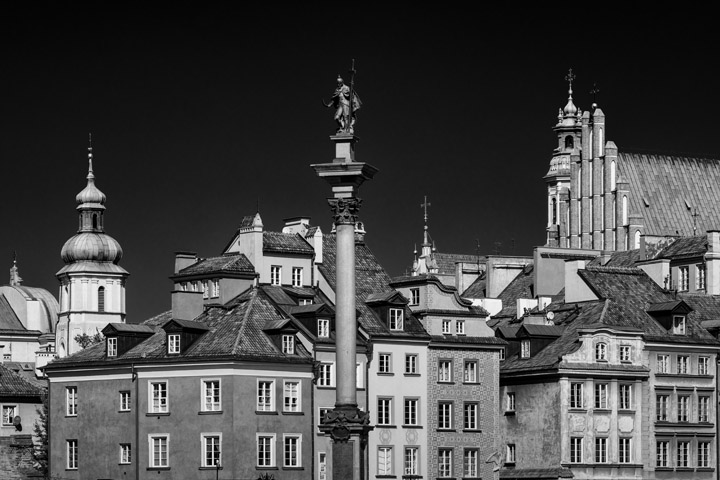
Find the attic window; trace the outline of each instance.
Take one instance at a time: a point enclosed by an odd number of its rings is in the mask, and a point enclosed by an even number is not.
[[[530,340],[521,340],[521,348],[520,357],[523,358],[529,358],[530,356]]]
[[[673,318],[673,334],[680,335],[686,335],[686,325],[685,320],[686,322],[685,316],[679,315],[675,315]]]
[[[399,330],[403,330],[403,310],[398,308],[389,308],[389,326],[390,330],[398,331]]]
[[[322,337],[326,338],[329,337],[329,320],[327,319],[318,319],[318,337]]]
[[[284,354],[294,354],[294,336],[292,335],[283,335],[282,338],[282,350]]]
[[[598,361],[607,361],[607,344],[603,342],[600,342],[595,345],[595,360]]]
[[[180,354],[180,334],[168,334],[168,354]]]
[[[109,357],[113,357],[117,356],[117,338],[115,337],[109,337],[105,340],[107,340],[107,356]]]

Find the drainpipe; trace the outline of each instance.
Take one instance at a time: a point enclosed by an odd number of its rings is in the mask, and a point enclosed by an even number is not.
[[[140,480],[139,467],[139,451],[140,453],[139,441],[139,382],[137,379],[137,373],[135,372],[134,363],[131,363],[131,382],[135,383],[135,413],[135,452],[131,454],[135,459],[136,480]]]

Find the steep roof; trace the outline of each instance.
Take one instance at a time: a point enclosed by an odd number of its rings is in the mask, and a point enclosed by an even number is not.
[[[1,364],[0,365],[0,397],[27,396],[39,396],[45,394],[43,388],[33,384],[18,374]]]
[[[720,160],[715,158],[618,152],[617,175],[631,185],[628,209],[630,215],[638,214],[643,216],[644,231],[645,235],[693,235],[693,213],[697,212],[697,228],[699,232],[720,228]]]
[[[244,254],[230,253],[215,257],[202,259],[195,263],[187,267],[182,269],[178,272],[178,276],[193,275],[199,275],[215,273],[246,273],[255,274],[255,268]]]
[[[26,329],[17,316],[15,312],[4,295],[0,294],[0,330],[12,330],[21,331]]]
[[[659,258],[678,259],[696,257],[704,255],[708,249],[707,235],[700,235],[702,236],[683,237],[679,238],[659,252],[658,253],[655,258]]]
[[[482,264],[483,257],[477,255],[434,252],[433,257],[438,267],[438,274],[445,275],[454,275],[456,271],[456,263],[476,263],[481,262]]]
[[[473,283],[460,295],[464,298],[485,298],[486,296],[487,280],[486,275],[484,272],[473,281]]]
[[[263,252],[272,253],[286,253],[312,255],[314,254],[314,249],[300,234],[294,233],[287,233],[263,231]]]
[[[495,315],[497,317],[514,317],[517,313],[517,299],[521,298],[525,298],[529,299],[534,298],[534,285],[533,264],[529,264],[512,280],[498,296],[502,303],[502,310]]]

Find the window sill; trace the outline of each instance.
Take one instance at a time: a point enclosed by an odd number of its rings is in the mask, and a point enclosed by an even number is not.
[[[197,469],[202,470],[208,470],[212,471],[219,470],[223,470],[223,468],[222,466],[216,467],[218,466],[202,466]]]
[[[131,463],[121,463],[123,462],[117,464],[120,466],[129,466],[133,464]]]
[[[568,409],[569,414],[570,413],[587,413],[587,409],[585,408],[572,408],[572,407]]]
[[[474,381],[464,381],[463,384],[466,385],[480,385],[481,383],[482,382]]]
[[[301,411],[297,412],[287,411],[283,411],[282,413],[283,415],[296,416],[300,416],[304,415],[304,412]]]
[[[390,425],[376,424],[376,427],[386,429],[393,429],[397,428],[397,425]]]
[[[607,414],[611,413],[611,409],[607,408],[594,408],[593,411],[594,413],[598,413]]]
[[[76,418],[77,416],[77,414],[73,414],[75,415],[65,415],[65,418]]]
[[[424,427],[420,425],[416,425],[412,424],[413,425],[402,425],[402,428],[411,429],[421,429]]]
[[[278,470],[278,467],[276,466],[255,466],[256,470],[264,470],[262,471],[269,470]]]
[[[404,373],[404,376],[407,377],[421,377],[422,375],[418,373]],[[375,476],[379,478],[381,477],[377,476]]]
[[[632,414],[636,413],[636,410],[634,409],[618,409],[618,414]]]
[[[456,432],[456,429],[455,429],[437,428],[436,431],[439,432]]]
[[[395,475],[375,475],[375,478],[380,479],[384,479],[397,478],[397,476]]]
[[[168,467],[147,467],[146,471],[168,471],[172,468]]]
[[[301,466],[289,467],[291,466],[283,466],[282,469],[288,471],[300,471],[305,470],[305,468]]]
[[[276,411],[260,411],[256,410],[255,413],[258,415],[278,415],[278,412]]]
[[[482,430],[480,429],[463,429],[462,432],[467,433],[482,433]]]
[[[504,412],[505,417],[506,416],[514,416],[516,415],[516,411],[514,410],[508,410]]]
[[[144,415],[147,417],[151,417],[155,416],[159,417],[164,416],[169,416],[170,414],[170,412],[157,412],[151,413],[153,412],[149,412]]]
[[[456,383],[452,381],[439,381],[436,383],[443,385],[453,385]]]
[[[213,411],[207,410],[209,411],[200,411],[199,410],[198,415],[218,415],[223,414],[223,411],[221,410],[211,410]]]
[[[130,410],[118,410],[118,413],[129,413],[132,411]]]
[[[394,373],[392,372],[378,372],[377,375],[380,376],[394,376]]]

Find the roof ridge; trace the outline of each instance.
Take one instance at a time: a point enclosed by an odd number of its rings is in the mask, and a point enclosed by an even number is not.
[[[612,273],[634,275],[641,275],[645,272],[643,270],[637,267],[606,266],[592,265],[586,265],[584,269],[588,271],[602,273]]]

